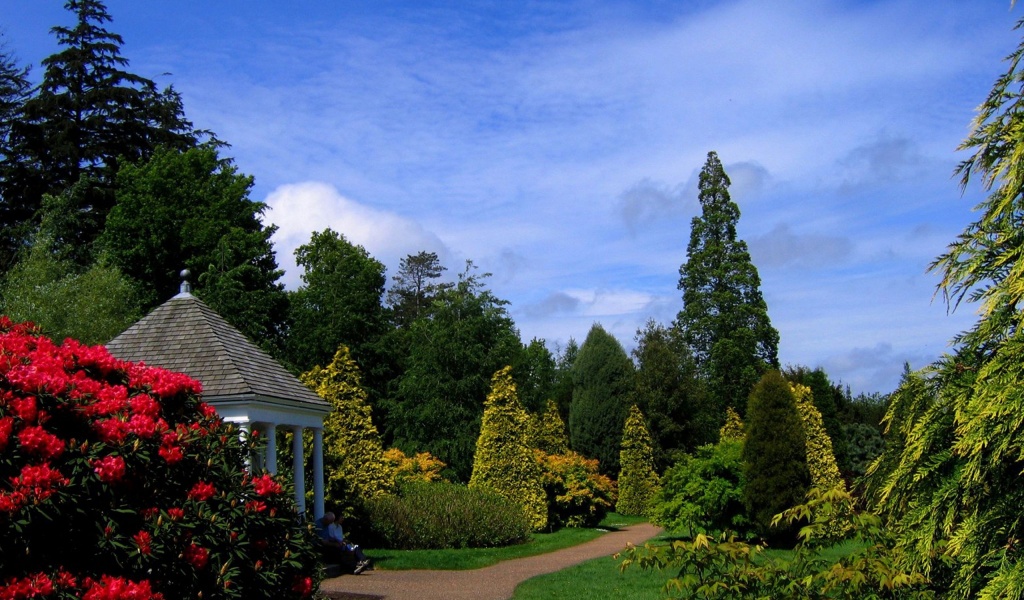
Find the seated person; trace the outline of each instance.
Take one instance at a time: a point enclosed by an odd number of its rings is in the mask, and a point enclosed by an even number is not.
[[[369,561],[359,546],[350,543],[346,540],[342,526],[343,518],[337,518],[333,512],[326,512],[321,521],[323,528],[321,534],[322,538],[323,550],[328,559],[334,560],[351,568],[353,556],[355,560],[353,571],[357,575],[369,567]]]

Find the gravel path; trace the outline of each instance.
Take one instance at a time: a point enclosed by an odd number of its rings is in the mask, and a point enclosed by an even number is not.
[[[380,600],[384,599],[449,600],[506,600],[511,598],[517,585],[532,577],[557,571],[590,559],[613,555],[622,550],[630,543],[639,545],[657,535],[661,529],[645,523],[610,532],[583,544],[546,554],[506,561],[484,568],[465,571],[440,571],[418,570],[397,571],[377,570],[369,571],[357,576],[347,575],[325,580],[321,583],[321,591],[334,600]]]

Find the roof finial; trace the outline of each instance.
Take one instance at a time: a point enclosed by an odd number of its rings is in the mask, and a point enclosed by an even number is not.
[[[180,272],[180,276],[182,280],[179,291],[182,294],[189,294],[192,290],[191,286],[188,279],[191,273],[188,269],[184,269]]]

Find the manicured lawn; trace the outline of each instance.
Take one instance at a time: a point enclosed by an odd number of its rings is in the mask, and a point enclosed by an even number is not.
[[[501,561],[542,554],[584,543],[601,535],[606,531],[646,521],[639,517],[629,517],[611,513],[601,522],[599,529],[579,529],[567,528],[551,533],[535,533],[529,542],[520,545],[496,548],[429,550],[412,550],[366,549],[366,553],[374,562],[375,568],[386,570],[428,569],[433,570],[464,570],[481,568],[495,564]]]
[[[670,575],[668,572],[646,571],[636,567],[631,567],[621,574],[618,569],[619,561],[608,556],[591,560],[558,572],[540,576],[525,581],[516,588],[513,600],[578,599],[628,598],[632,600],[659,600],[664,598],[660,591]]]

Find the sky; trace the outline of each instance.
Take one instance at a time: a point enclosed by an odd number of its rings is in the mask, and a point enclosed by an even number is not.
[[[950,339],[977,318],[970,304],[949,312],[929,265],[975,217],[972,209],[987,193],[974,181],[963,190],[954,174],[973,117],[1019,40],[1012,27],[1023,14],[1006,0],[816,0],[564,1],[422,1],[108,0],[109,30],[122,35],[129,70],[179,90],[192,123],[232,145],[224,153],[255,180],[250,197],[267,205],[264,222],[276,224],[275,247],[288,289],[302,284],[293,251],[328,226],[363,247],[394,275],[403,256],[436,251],[452,280],[471,260],[496,296],[505,300],[525,343],[539,337],[556,353],[572,338],[581,343],[598,322],[631,351],[637,330],[650,320],[669,326],[683,305],[677,285],[693,219],[699,212],[696,179],[709,151],[717,152],[732,183],[729,193],[741,210],[737,233],[749,246],[772,323],[780,333],[780,363],[821,368],[856,394],[892,392],[906,364],[920,369],[950,349]],[[35,65],[58,49],[48,28],[73,22],[58,0],[0,0],[0,32],[21,63]]]

